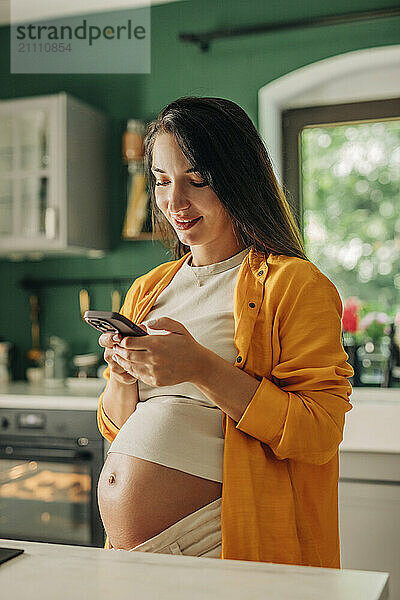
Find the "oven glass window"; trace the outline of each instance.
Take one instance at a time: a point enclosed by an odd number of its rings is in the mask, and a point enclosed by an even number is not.
[[[91,474],[89,465],[68,463],[27,460],[1,459],[0,464],[0,537],[36,541],[89,545],[91,540],[90,522],[91,504]]]

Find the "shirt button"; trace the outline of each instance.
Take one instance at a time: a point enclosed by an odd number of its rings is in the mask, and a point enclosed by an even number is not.
[[[255,303],[251,302],[250,301],[249,306],[250,308],[254,308],[255,307]]]
[[[262,276],[263,274],[263,270],[262,270],[258,272],[258,276]]]
[[[242,357],[240,356],[238,356],[236,360],[236,361],[240,363],[242,361]]]

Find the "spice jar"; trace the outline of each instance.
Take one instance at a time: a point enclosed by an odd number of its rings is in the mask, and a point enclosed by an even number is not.
[[[75,371],[74,376],[78,378],[97,378],[97,369],[99,360],[97,355],[93,353],[89,354],[78,355],[74,356],[72,360],[75,367]]]

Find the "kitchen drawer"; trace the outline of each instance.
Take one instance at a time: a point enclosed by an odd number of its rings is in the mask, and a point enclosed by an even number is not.
[[[396,482],[400,482],[400,454],[393,453],[363,452],[359,452],[339,451],[339,480],[363,480]]]

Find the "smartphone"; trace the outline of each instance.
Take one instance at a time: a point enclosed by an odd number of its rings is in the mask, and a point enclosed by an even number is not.
[[[100,311],[90,310],[84,313],[83,317],[86,322],[98,330],[103,333],[120,333],[123,337],[130,336],[135,336],[137,337],[147,335],[147,333],[124,316],[117,312]]]

